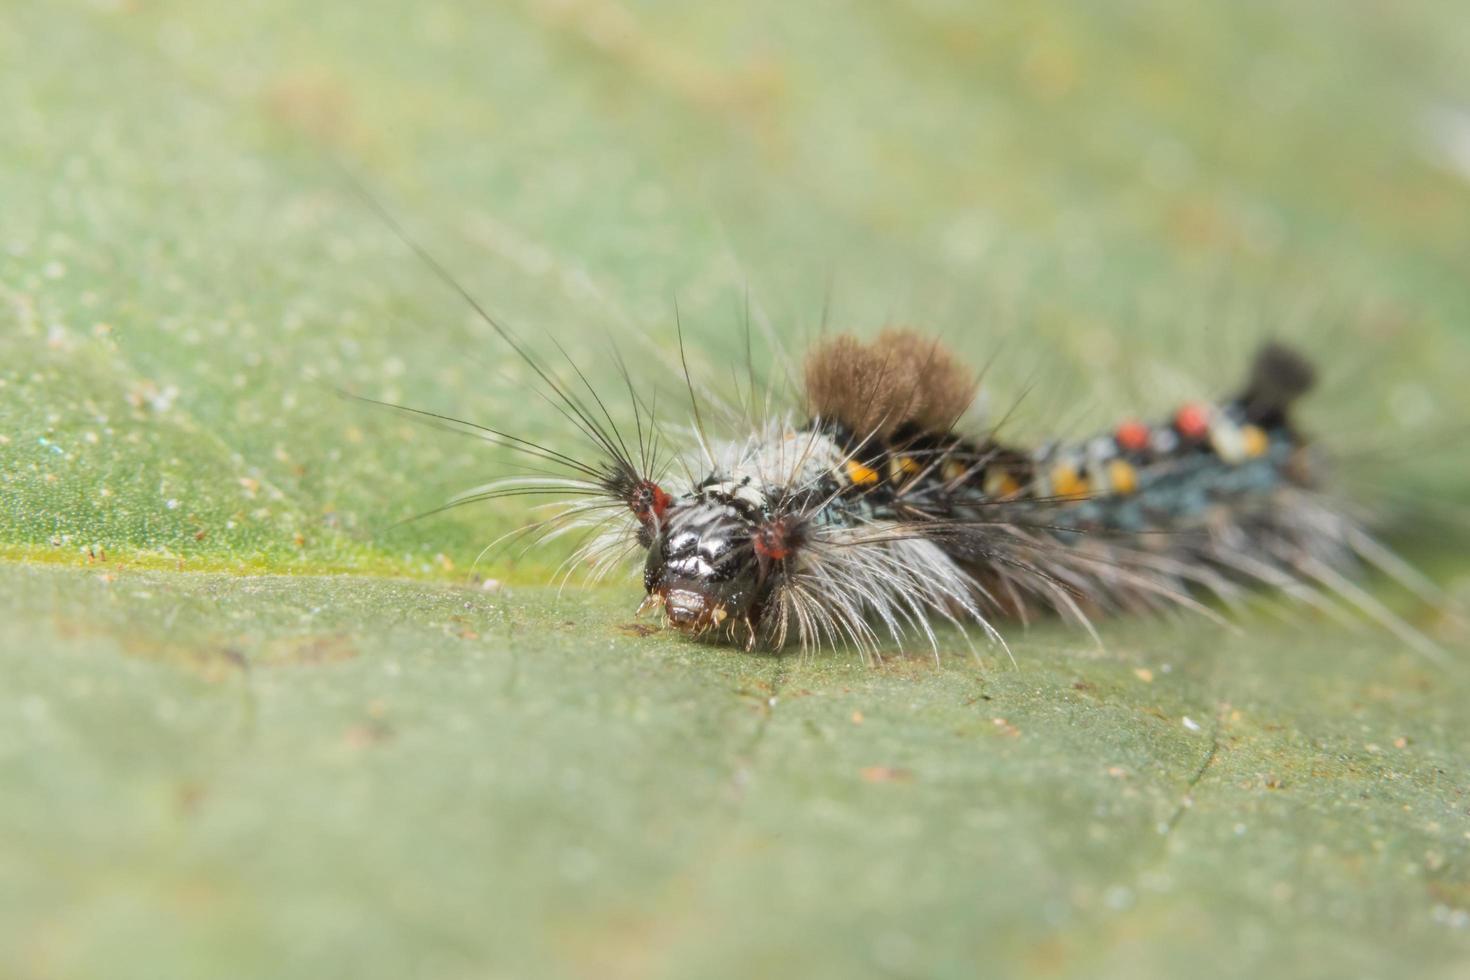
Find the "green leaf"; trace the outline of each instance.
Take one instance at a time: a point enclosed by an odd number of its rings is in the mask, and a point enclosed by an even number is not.
[[[820,330],[918,323],[982,365],[993,412],[1019,402],[1017,438],[1083,433],[1229,384],[1256,337],[1278,332],[1315,350],[1328,380],[1302,421],[1342,458],[1342,490],[1371,502],[1422,567],[1463,594],[1467,337],[1466,18],[1450,5],[1136,5],[1103,11],[1001,4],[465,4],[13,2],[0,15],[0,597],[0,976],[432,976],[1462,975],[1470,966],[1470,833],[1464,620],[1381,592],[1453,658],[1439,668],[1368,625],[1331,625],[1264,601],[1236,635],[1202,621],[1108,623],[1102,649],[1059,622],[1010,630],[1017,662],[945,632],[939,657],[894,651],[875,669],[842,650],[784,658],[692,644],[631,622],[637,584],[546,586],[568,548],[482,550],[528,516],[513,500],[394,525],[514,466],[508,454],[339,397],[337,388],[503,427],[578,454],[588,451],[493,328],[470,313],[350,188],[352,173],[565,381],[575,380],[553,338],[629,422],[609,337],[668,426],[687,416],[673,312],[696,380],[726,394],[746,386],[745,326],[753,323],[754,370],[781,395],[803,343]]]

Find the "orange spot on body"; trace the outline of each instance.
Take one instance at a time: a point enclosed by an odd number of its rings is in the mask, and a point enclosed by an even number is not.
[[[1189,440],[1200,441],[1207,437],[1209,430],[1210,412],[1207,406],[1197,403],[1191,403],[1183,406],[1176,412],[1174,423],[1175,428],[1181,436]]]
[[[1247,425],[1240,431],[1243,438],[1243,446],[1246,456],[1254,458],[1265,455],[1269,448],[1269,438],[1263,429],[1253,425]]]
[[[1114,459],[1108,463],[1107,471],[1109,484],[1113,493],[1121,495],[1131,494],[1137,490],[1138,482],[1137,472],[1133,466],[1120,459]]]
[[[890,482],[899,483],[906,478],[918,474],[921,470],[920,464],[911,457],[895,455],[890,457],[888,466]]]
[[[1078,499],[1086,497],[1089,491],[1089,481],[1079,473],[1076,467],[1069,463],[1062,463],[1054,467],[1050,475],[1053,495],[1058,498],[1069,499]]]
[[[846,473],[850,482],[856,485],[872,485],[877,483],[879,479],[879,473],[875,470],[856,461],[848,461],[845,467]]]
[[[1145,423],[1135,419],[1122,422],[1115,431],[1114,439],[1120,449],[1127,452],[1143,452],[1148,448],[1151,436],[1151,431]]]
[[[1003,469],[996,469],[986,474],[984,488],[987,495],[999,499],[1011,497],[1019,493],[1022,487],[1011,473]]]

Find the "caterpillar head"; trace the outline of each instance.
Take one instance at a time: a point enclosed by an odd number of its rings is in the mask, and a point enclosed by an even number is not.
[[[724,494],[705,493],[671,504],[662,520],[648,530],[644,582],[648,594],[642,609],[661,607],[669,624],[683,632],[697,635],[719,630],[733,633],[738,625],[754,629],[794,548],[794,537],[782,519],[768,519],[740,500]]]

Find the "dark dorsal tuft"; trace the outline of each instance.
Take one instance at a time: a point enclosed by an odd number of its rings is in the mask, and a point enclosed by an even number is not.
[[[1289,406],[1313,387],[1316,379],[1316,372],[1307,359],[1295,350],[1275,342],[1269,342],[1256,353],[1247,385],[1239,400],[1248,421],[1258,425],[1272,426],[1282,424]]]

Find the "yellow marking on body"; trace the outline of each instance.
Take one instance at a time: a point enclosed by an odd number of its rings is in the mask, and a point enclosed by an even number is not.
[[[1086,497],[1089,491],[1089,484],[1086,478],[1080,475],[1074,465],[1069,463],[1060,463],[1053,467],[1050,476],[1053,496],[1064,499],[1076,499]]]
[[[964,464],[956,460],[951,459],[944,462],[942,468],[942,472],[944,479],[948,482],[952,482],[957,481],[964,477],[968,469]]]
[[[849,481],[855,485],[875,485],[879,480],[879,473],[875,470],[856,461],[848,461],[845,465],[846,474]]]
[[[999,499],[1014,496],[1022,490],[1020,484],[1010,472],[1004,469],[993,469],[986,474],[984,489],[987,495]]]
[[[1125,495],[1132,494],[1137,490],[1138,484],[1137,472],[1134,466],[1121,459],[1114,459],[1107,464],[1107,475],[1111,490],[1114,494]]]
[[[891,456],[888,461],[889,479],[895,483],[901,482],[907,477],[919,473],[921,468],[917,462],[908,456]]]
[[[1245,454],[1249,457],[1256,458],[1265,455],[1269,448],[1269,437],[1260,427],[1253,425],[1247,425],[1242,430]]]

